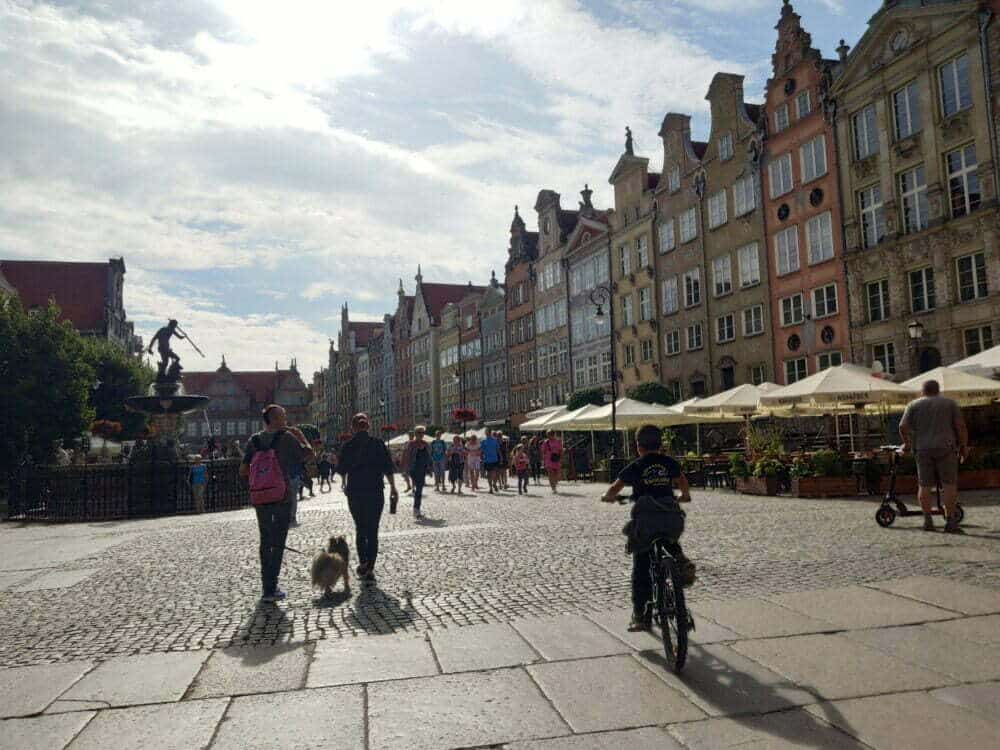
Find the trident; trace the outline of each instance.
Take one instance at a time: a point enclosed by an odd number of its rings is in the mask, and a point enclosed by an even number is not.
[[[178,325],[175,329],[182,334],[189,342],[196,352],[204,358],[205,356],[198,346],[193,342],[188,334]]]

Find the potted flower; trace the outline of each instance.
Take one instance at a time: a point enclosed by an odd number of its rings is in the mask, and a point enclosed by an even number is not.
[[[452,422],[461,423],[473,422],[477,420],[478,416],[475,410],[468,408],[457,408],[452,411]]]
[[[798,497],[819,498],[852,496],[857,494],[857,481],[838,452],[831,450],[821,450],[805,458],[796,458],[791,468],[791,493]]]
[[[779,476],[785,468],[777,454],[768,453],[754,461],[749,467],[749,475],[742,478],[737,477],[736,484],[736,489],[745,494],[772,496],[777,494]]]
[[[104,419],[101,419],[93,421],[90,428],[91,435],[101,438],[102,442],[101,450],[100,454],[102,459],[106,459],[108,455],[108,442],[119,436],[122,431],[122,426],[120,422]]]

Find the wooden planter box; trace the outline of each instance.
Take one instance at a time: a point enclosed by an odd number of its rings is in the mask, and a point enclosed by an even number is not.
[[[971,471],[960,471],[958,477],[959,490],[991,489],[1000,488],[1000,470],[996,469],[980,469]]]
[[[736,478],[736,490],[744,494],[767,496],[773,496],[777,494],[778,481],[776,477],[757,477],[752,476],[745,478]]]
[[[857,480],[852,476],[845,477],[797,477],[791,479],[791,495],[802,498],[817,498],[850,497],[857,495]]]

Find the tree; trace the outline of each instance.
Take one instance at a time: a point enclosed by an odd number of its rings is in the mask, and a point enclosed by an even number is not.
[[[121,439],[133,439],[141,435],[146,426],[146,415],[129,411],[125,407],[125,399],[130,396],[145,395],[155,376],[155,372],[138,358],[129,355],[120,347],[105,339],[84,339],[87,362],[94,371],[96,387],[92,390],[90,399],[96,418],[120,422],[122,426]]]
[[[662,383],[656,382],[645,382],[628,389],[626,393],[627,397],[637,401],[654,404],[659,404],[669,406],[676,402],[672,394]]]
[[[94,371],[87,359],[85,341],[69,322],[59,320],[59,309],[53,304],[27,313],[16,297],[0,298],[0,402],[0,472],[10,470],[27,454],[37,461],[50,460],[54,441],[60,439],[69,444],[83,434],[93,420],[93,410],[88,401],[94,380]]]
[[[603,388],[593,388],[589,389],[582,389],[574,392],[569,398],[565,407],[570,411],[574,411],[586,405],[590,404],[599,406],[604,404],[604,400],[605,394]]]

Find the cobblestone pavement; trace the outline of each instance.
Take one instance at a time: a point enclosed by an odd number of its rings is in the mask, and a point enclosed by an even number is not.
[[[251,511],[130,522],[66,525],[0,525],[0,616],[4,625],[0,666],[18,666],[134,654],[355,636],[375,633],[430,630],[539,615],[594,612],[628,604],[628,563],[620,531],[628,509],[597,503],[602,487],[569,483],[557,498],[537,487],[530,496],[444,496],[429,490],[424,502],[425,523],[413,521],[408,496],[402,496],[399,515],[383,517],[378,585],[363,587],[356,583],[353,597],[322,601],[308,588],[308,558],[286,552],[282,583],[290,598],[278,608],[258,609],[257,528]],[[843,585],[928,573],[1000,589],[1000,498],[988,495],[965,497],[968,537],[918,532],[919,518],[900,519],[888,530],[874,523],[875,501],[746,497],[722,491],[694,491],[684,548],[699,564],[699,582],[690,595],[694,602]],[[344,496],[337,490],[300,505],[301,526],[290,533],[288,546],[312,553],[330,533],[354,535]]]

